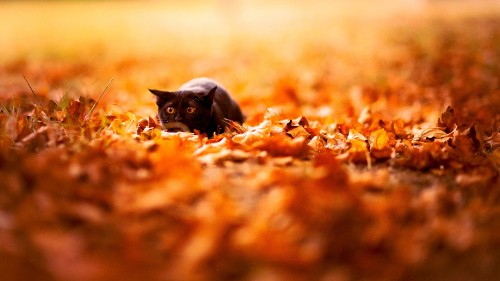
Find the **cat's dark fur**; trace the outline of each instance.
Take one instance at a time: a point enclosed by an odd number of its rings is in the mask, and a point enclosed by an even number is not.
[[[163,127],[169,131],[197,131],[207,134],[210,138],[215,134],[222,133],[227,125],[227,119],[241,123],[243,123],[244,118],[240,108],[237,103],[233,100],[225,89],[219,83],[207,78],[196,78],[182,85],[180,89],[176,91],[164,91],[149,89],[156,97],[156,103],[158,107],[158,116]]]

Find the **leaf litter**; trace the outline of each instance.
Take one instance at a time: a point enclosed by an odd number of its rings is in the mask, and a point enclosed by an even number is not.
[[[2,238],[18,241],[2,251],[8,256],[38,255],[47,262],[45,269],[58,278],[106,278],[113,275],[113,268],[152,257],[157,263],[169,264],[168,268],[154,270],[166,278],[172,274],[190,279],[205,276],[236,276],[261,267],[253,262],[305,269],[301,276],[313,276],[332,259],[387,276],[404,276],[404,270],[387,268],[374,260],[374,249],[402,267],[426,266],[438,242],[449,254],[474,252],[477,245],[492,243],[493,232],[480,231],[479,220],[492,205],[480,206],[490,200],[498,201],[498,192],[492,184],[498,181],[498,133],[481,137],[473,126],[460,129],[447,110],[441,118],[449,118],[447,127],[420,128],[420,124],[408,124],[401,128],[380,125],[395,122],[389,119],[369,127],[356,121],[333,125],[309,120],[304,116],[282,120],[279,115],[266,115],[261,123],[253,126],[244,125],[211,139],[203,135],[162,132],[157,121],[150,116],[140,117],[131,112],[98,111],[85,118],[94,102],[81,98],[70,102],[67,109],[39,107],[36,103],[15,114],[3,114],[2,129],[12,122],[18,125],[13,136],[2,135]],[[431,180],[433,188],[412,181],[413,187],[397,180],[398,174],[418,178],[418,171],[429,171],[439,178]],[[119,261],[108,258],[115,250],[121,252]],[[25,231],[24,239],[13,236],[18,231]],[[422,224],[430,228],[423,233]]]

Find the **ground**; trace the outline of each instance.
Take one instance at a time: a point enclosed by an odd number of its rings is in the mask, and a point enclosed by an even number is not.
[[[100,2],[94,1],[6,2],[0,4],[0,130],[0,269],[4,280],[493,280],[500,276],[500,187],[499,183],[500,151],[500,5],[495,1],[325,1],[220,1],[159,2],[155,1]],[[231,123],[225,133],[211,138],[197,134],[163,132],[156,118],[156,106],[148,88],[176,89],[185,82],[200,75],[216,79],[227,88],[248,117],[243,125]]]

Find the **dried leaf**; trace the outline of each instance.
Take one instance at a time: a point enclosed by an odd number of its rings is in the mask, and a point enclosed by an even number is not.
[[[257,129],[250,129],[244,133],[236,135],[232,138],[232,141],[236,143],[251,146],[255,143],[263,140],[266,136],[264,133]]]
[[[454,109],[449,106],[448,106],[446,110],[441,116],[438,121],[438,126],[446,128],[449,131],[451,131],[458,125],[458,121]]]
[[[449,140],[452,136],[454,132],[453,130],[451,133],[446,133],[446,132],[442,130],[445,128],[435,127],[433,128],[416,129],[415,128],[414,133],[413,141],[417,141],[436,140],[445,141]]]
[[[326,145],[326,143],[324,139],[322,137],[318,136],[315,136],[309,141],[308,146],[311,147],[313,153],[317,154],[321,152],[325,149]]]
[[[352,142],[350,141],[355,140],[366,142],[368,141],[365,136],[361,134],[361,133],[354,129],[350,129],[349,132],[347,139],[348,142]]]
[[[389,135],[384,129],[380,129],[376,131],[375,131],[370,134],[369,142],[371,150],[372,149],[381,150],[394,144],[394,138],[390,139]]]
[[[359,116],[357,121],[361,124],[367,123],[371,122],[372,118],[372,114],[370,106],[365,106]]]
[[[392,149],[396,142],[395,137],[392,133],[388,133],[383,129],[379,129],[379,130],[372,132],[369,139],[370,151],[374,157],[380,159],[385,158],[389,158],[392,153]]]
[[[291,136],[293,138],[299,137],[303,137],[307,138],[311,135],[301,126],[298,126],[294,128],[287,131],[287,134]]]
[[[405,129],[405,125],[404,121],[400,119],[397,119],[393,121],[393,129],[396,136],[401,137],[406,137],[407,133]]]

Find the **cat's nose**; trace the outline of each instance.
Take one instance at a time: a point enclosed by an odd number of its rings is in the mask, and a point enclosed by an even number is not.
[[[175,118],[175,121],[182,121],[183,119],[182,115],[181,114],[177,114]]]

